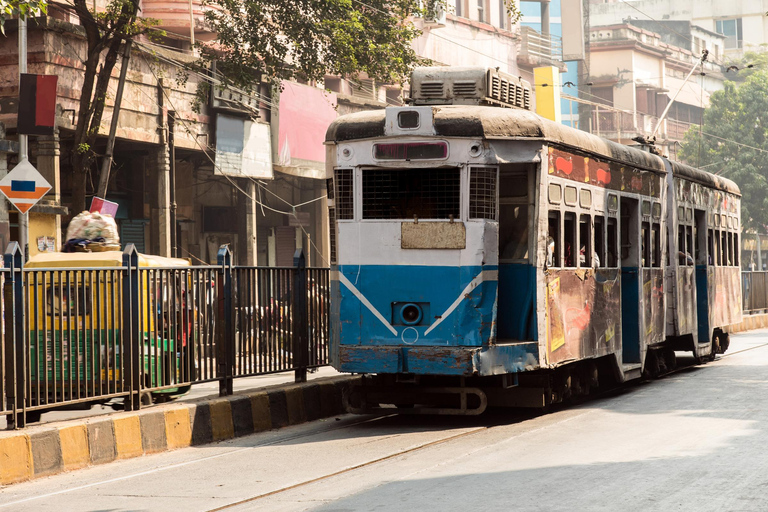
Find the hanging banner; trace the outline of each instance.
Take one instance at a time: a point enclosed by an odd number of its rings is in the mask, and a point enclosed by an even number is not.
[[[52,75],[21,74],[17,126],[18,134],[37,135],[53,135],[54,133],[57,92],[57,84],[58,76]]]

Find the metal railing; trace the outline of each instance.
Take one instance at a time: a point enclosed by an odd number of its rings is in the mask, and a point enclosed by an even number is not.
[[[329,268],[305,268],[303,252],[298,251],[292,268],[233,267],[231,253],[227,247],[220,248],[217,266],[144,267],[132,243],[123,253],[121,266],[90,268],[24,268],[22,251],[14,241],[4,255],[5,268],[0,271],[4,319],[0,341],[0,411],[8,416],[8,428],[20,428],[46,410],[123,398],[125,409],[132,410],[185,393],[195,383],[218,381],[221,395],[232,394],[234,378],[294,370],[296,382],[306,381],[307,369],[328,364],[328,335]]]
[[[518,57],[533,63],[543,65],[562,62],[562,39],[554,35],[544,35],[530,27],[521,26],[521,48]]]
[[[768,272],[764,271],[742,271],[742,303],[744,313],[753,313],[762,312],[768,310]]]

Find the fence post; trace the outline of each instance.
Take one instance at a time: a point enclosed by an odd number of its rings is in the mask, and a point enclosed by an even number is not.
[[[307,382],[307,366],[309,359],[308,321],[307,314],[307,295],[308,289],[307,282],[306,259],[302,248],[295,250],[294,259],[294,268],[295,266],[293,285],[293,362],[295,370],[295,383]]]
[[[234,318],[232,303],[233,290],[232,281],[233,272],[232,265],[232,254],[228,245],[221,245],[217,255],[217,263],[220,267],[219,272],[221,276],[218,287],[218,314],[216,343],[217,363],[219,383],[219,396],[233,395],[233,383],[235,352],[235,343],[233,326]]]
[[[5,311],[4,318],[5,324],[6,402],[9,413],[7,417],[7,429],[22,428],[26,426],[25,407],[25,387],[27,360],[25,318],[25,310],[23,268],[24,256],[23,251],[17,242],[11,242],[8,246],[4,255],[4,266],[10,271],[4,287]]]
[[[122,292],[122,338],[123,344],[121,362],[123,378],[123,385],[128,387],[129,394],[125,403],[125,411],[140,410],[141,404],[142,381],[141,376],[141,345],[143,338],[139,321],[139,313],[141,293],[139,278],[138,253],[134,245],[129,243],[124,250],[122,256],[122,263],[125,270]]]

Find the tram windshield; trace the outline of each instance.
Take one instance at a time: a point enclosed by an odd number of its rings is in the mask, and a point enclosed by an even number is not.
[[[434,169],[371,169],[363,171],[363,219],[384,219],[388,220],[401,219],[448,219],[452,217],[458,219],[460,215],[460,195],[461,181],[459,168],[446,168]]]

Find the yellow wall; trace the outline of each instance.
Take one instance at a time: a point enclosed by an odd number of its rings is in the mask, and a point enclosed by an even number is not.
[[[561,122],[560,80],[559,71],[555,66],[534,68],[536,103],[536,113],[543,117],[559,123]]]
[[[48,236],[54,238],[54,250],[60,250],[60,245],[59,234],[57,231],[55,215],[36,213],[29,213],[29,236],[28,240],[29,246],[29,258],[41,253],[38,250],[38,237]]]

